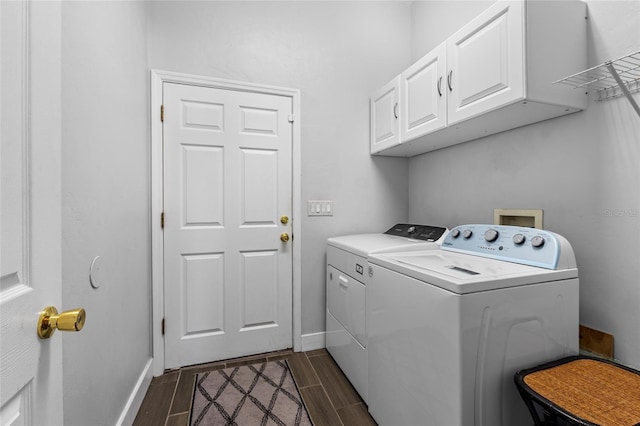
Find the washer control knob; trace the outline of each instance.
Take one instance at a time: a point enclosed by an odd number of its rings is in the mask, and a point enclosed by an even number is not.
[[[492,242],[496,241],[499,235],[498,231],[494,229],[490,229],[485,232],[484,237],[487,242]]]
[[[452,239],[453,238],[458,238],[460,234],[460,233],[459,229],[453,229],[451,232]]]
[[[414,226],[410,226],[407,231],[411,234],[415,233],[416,229],[416,227]]]
[[[518,233],[513,236],[513,243],[517,245],[522,245],[525,241],[526,237],[522,234]]]
[[[467,229],[463,231],[463,238],[468,239],[473,235],[473,231],[469,229]]]
[[[545,241],[543,237],[541,236],[536,236],[531,239],[531,245],[535,248],[540,248],[544,245]]]

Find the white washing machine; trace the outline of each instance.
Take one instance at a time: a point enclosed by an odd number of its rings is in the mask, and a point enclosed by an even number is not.
[[[364,401],[367,401],[368,380],[367,339],[367,325],[365,319],[366,286],[369,276],[367,257],[372,253],[395,251],[426,250],[438,248],[447,232],[447,228],[420,225],[398,224],[384,233],[364,234],[336,237],[328,239],[327,246],[327,301],[326,324],[326,347]]]
[[[482,225],[466,225],[452,229],[438,250],[371,255],[369,260],[373,275],[367,283],[367,315],[369,370],[368,405],[371,415],[380,425],[467,426],[516,426],[533,424],[514,384],[514,374],[517,370],[578,353],[578,272],[572,248],[565,238],[544,230],[506,226]]]

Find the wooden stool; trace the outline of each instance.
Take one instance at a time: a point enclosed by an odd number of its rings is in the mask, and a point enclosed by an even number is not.
[[[627,426],[640,426],[640,371],[603,359],[585,356],[572,356],[515,373],[516,385],[535,422],[536,426],[556,424],[558,418],[572,425]],[[539,405],[544,411],[542,420],[534,404]]]

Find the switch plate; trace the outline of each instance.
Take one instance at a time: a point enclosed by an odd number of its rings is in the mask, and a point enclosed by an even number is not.
[[[307,210],[308,216],[333,216],[333,200],[308,200],[307,205]]]

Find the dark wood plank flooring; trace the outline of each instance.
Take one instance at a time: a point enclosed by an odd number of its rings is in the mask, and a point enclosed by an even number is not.
[[[313,351],[296,353],[289,350],[188,367],[169,372],[153,379],[134,422],[134,426],[184,426],[188,425],[192,394],[196,375],[201,372],[274,360],[287,360],[306,407],[315,426],[335,426],[339,425],[358,426],[377,425],[370,416],[364,403],[325,348]]]

